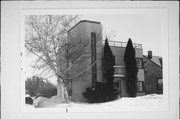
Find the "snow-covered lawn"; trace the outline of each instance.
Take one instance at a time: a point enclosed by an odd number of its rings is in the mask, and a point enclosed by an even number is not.
[[[52,108],[57,110],[57,108],[64,108],[66,111],[71,112],[102,112],[106,111],[110,112],[125,111],[163,111],[166,107],[163,97],[163,95],[154,94],[150,94],[152,95],[139,96],[135,98],[131,98],[127,97],[121,98],[117,100],[110,102],[94,104],[80,103],[74,103],[72,102],[67,104],[63,103],[64,104],[58,104],[54,106],[52,106],[48,108],[43,108],[46,109],[52,109]],[[34,108],[32,105],[26,105],[27,109]]]

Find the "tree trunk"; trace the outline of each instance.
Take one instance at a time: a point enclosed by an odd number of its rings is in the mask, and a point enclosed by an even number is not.
[[[63,89],[63,85],[61,80],[60,82],[58,78],[57,85],[57,95],[60,99],[64,99]]]
[[[67,86],[66,88],[65,85],[63,83],[62,79],[58,78],[57,83],[57,97],[63,102],[67,102],[68,101],[68,97],[67,88],[66,90]]]
[[[57,83],[57,96],[60,100],[64,100],[64,90],[63,92],[64,87],[63,89],[63,84],[62,79],[58,78]]]

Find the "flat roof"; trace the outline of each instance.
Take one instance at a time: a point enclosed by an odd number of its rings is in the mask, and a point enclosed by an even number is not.
[[[121,47],[125,48],[127,46],[127,42],[117,41],[108,41],[110,47]],[[141,49],[142,51],[143,47],[142,49],[142,44],[133,43],[133,47],[137,49]],[[104,46],[105,43],[105,40],[102,41]]]
[[[101,22],[94,21],[86,20],[82,20],[78,22],[78,23],[68,30],[68,32],[72,30],[74,28],[79,24],[83,22],[95,23],[96,24],[101,24]]]

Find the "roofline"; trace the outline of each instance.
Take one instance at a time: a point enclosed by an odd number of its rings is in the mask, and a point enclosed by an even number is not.
[[[94,21],[86,20],[82,20],[78,22],[78,23],[68,30],[68,33],[70,31],[75,27],[82,22],[87,22],[92,23],[101,24],[101,22]]]
[[[126,45],[125,47],[121,46],[111,46],[110,44],[110,47],[115,47],[122,48],[126,48]],[[134,49],[143,50],[143,48],[139,48],[133,47]]]
[[[148,58],[148,57],[144,55],[142,56],[149,60],[160,68],[162,69],[162,66],[160,66],[156,63]]]
[[[162,56],[152,55],[155,57],[163,58],[162,57]],[[149,55],[144,55],[146,57]]]

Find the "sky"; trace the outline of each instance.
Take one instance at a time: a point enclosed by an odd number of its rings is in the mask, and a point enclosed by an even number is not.
[[[143,54],[146,55],[148,50],[152,50],[153,54],[153,55],[160,56],[162,55],[161,50],[161,17],[157,14],[147,14],[149,15],[141,14],[137,14],[133,15],[131,14],[129,15],[126,14],[122,15],[102,15],[94,16],[90,15],[86,16],[81,16],[79,17],[85,20],[91,20],[101,22],[103,29],[110,41],[111,40],[127,42],[130,37],[133,43],[135,43],[142,44],[143,50]]]
[[[90,20],[94,21],[101,22],[103,29],[103,30],[105,34],[103,40],[106,36],[110,41],[120,41],[127,42],[130,37],[132,41],[134,43],[142,44],[143,52],[144,55],[147,55],[147,51],[151,50],[154,56],[162,56],[161,48],[162,40],[162,36],[161,32],[162,28],[161,18],[159,14],[122,14],[120,15],[81,15],[78,17],[82,20]],[[31,55],[26,55],[26,62],[25,60],[26,75],[29,76],[36,74],[32,68],[31,67],[32,62],[33,64],[34,57]]]

